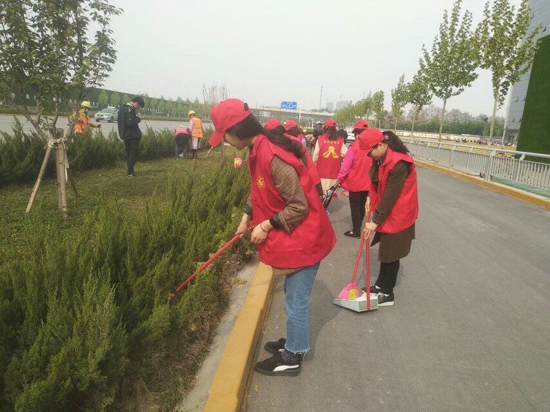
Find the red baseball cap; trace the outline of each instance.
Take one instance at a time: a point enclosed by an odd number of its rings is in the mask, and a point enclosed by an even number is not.
[[[298,127],[297,123],[293,120],[287,120],[285,124],[285,128],[287,131],[293,128]]]
[[[357,133],[363,130],[368,129],[369,125],[367,121],[363,120],[358,120],[360,121],[357,121],[353,130],[352,133]]]
[[[369,150],[376,145],[384,140],[384,134],[380,130],[373,128],[368,128],[359,134],[358,138],[359,146],[360,150]]]
[[[337,126],[336,121],[332,119],[329,119],[325,121],[324,124],[325,127],[335,127]]]
[[[282,125],[280,121],[276,119],[271,119],[265,122],[267,123],[264,124],[264,128],[270,130],[274,129]]]
[[[242,121],[252,113],[247,104],[240,100],[232,98],[225,100],[214,106],[210,113],[211,118],[215,128],[215,130],[209,141],[210,146],[218,146],[222,140],[227,129]]]

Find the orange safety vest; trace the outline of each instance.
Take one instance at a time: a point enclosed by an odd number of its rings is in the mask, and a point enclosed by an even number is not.
[[[90,121],[88,117],[84,114],[84,110],[80,110],[78,113],[78,117],[77,121],[75,125],[75,133],[80,134],[82,134],[90,130]]]
[[[197,117],[193,117],[193,128],[191,131],[193,139],[194,138],[203,138],[202,120]]]

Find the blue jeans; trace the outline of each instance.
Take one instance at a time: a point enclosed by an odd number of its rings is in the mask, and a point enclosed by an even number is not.
[[[309,298],[314,281],[320,265],[320,263],[305,267],[294,273],[285,277],[284,290],[286,297],[287,332],[285,348],[289,351],[295,353],[305,353],[310,349],[309,340],[309,333],[308,322],[309,310],[308,306]]]

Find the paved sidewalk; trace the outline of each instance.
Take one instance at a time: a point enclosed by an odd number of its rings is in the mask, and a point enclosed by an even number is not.
[[[546,210],[440,173],[419,168],[420,216],[411,255],[402,261],[394,306],[360,314],[332,305],[332,300],[350,280],[359,241],[342,235],[351,225],[347,198],[335,199],[330,206],[331,218],[338,236],[337,249],[323,262],[314,286],[310,303],[311,350],[306,356],[301,375],[297,377],[271,377],[253,373],[245,408],[247,412],[292,411],[435,411],[493,411],[497,412],[550,411],[550,212]],[[270,355],[262,349],[265,342],[284,336],[285,320],[282,283],[276,282],[272,306],[257,354],[259,361]],[[371,249],[371,275],[374,281],[378,273],[377,246]]]

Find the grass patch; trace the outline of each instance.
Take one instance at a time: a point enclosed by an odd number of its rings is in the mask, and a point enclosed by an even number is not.
[[[28,216],[24,212],[33,184],[9,185],[0,190],[0,410],[136,410],[137,406],[154,405],[157,410],[170,410],[188,389],[205,354],[213,332],[227,304],[232,280],[238,264],[254,253],[249,243],[241,242],[196,279],[192,287],[174,295],[175,288],[232,235],[240,218],[240,209],[248,194],[248,174],[245,168],[233,170],[231,159],[233,152],[230,148],[224,167],[220,167],[219,150],[212,151],[209,158],[202,157],[197,161],[165,158],[136,164],[137,177],[127,179],[123,163],[108,168],[74,173],[79,198],[69,189],[69,218],[62,219],[58,210],[54,179],[43,181],[35,206]]]

